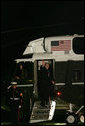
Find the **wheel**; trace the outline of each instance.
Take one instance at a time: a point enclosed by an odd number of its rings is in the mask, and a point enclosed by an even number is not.
[[[75,114],[71,113],[69,113],[66,118],[66,123],[69,124],[76,124],[77,122],[77,116],[76,118]]]
[[[82,113],[79,118],[81,123],[84,123],[84,115]]]

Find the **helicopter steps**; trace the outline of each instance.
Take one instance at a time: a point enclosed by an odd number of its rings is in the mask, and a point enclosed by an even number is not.
[[[47,107],[41,107],[40,105],[40,101],[38,101],[34,103],[34,105],[30,119],[30,122],[28,123],[35,123],[47,121],[52,120],[54,114],[55,108],[55,101],[52,101],[50,106],[48,105],[45,106]],[[53,103],[54,103],[54,104],[53,105]]]

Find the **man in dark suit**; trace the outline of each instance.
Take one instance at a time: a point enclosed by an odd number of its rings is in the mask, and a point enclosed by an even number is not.
[[[52,78],[51,72],[50,71],[50,67],[49,63],[46,63],[44,67],[41,67],[40,78],[40,92],[41,102],[41,106],[45,106],[45,103],[46,105],[49,101],[50,93],[50,87],[51,83],[55,83],[54,82]]]

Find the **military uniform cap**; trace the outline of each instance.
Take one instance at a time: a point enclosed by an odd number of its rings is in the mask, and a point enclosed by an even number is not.
[[[12,85],[17,85],[17,82],[11,82]]]

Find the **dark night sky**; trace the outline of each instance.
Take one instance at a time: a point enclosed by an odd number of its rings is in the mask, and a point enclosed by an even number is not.
[[[37,1],[33,2],[35,1],[30,2],[24,1],[26,2],[20,1],[3,1],[1,6],[2,10],[1,13],[2,13],[1,17],[2,25],[2,31],[12,29],[27,27],[33,27],[38,26],[49,25],[63,23],[69,23],[78,21],[79,22],[83,16],[84,12],[84,5],[82,1],[73,1],[75,2],[69,1],[70,2],[64,1],[65,2],[61,1],[60,2],[54,1],[55,2],[49,1],[40,1],[42,2]]]
[[[73,34],[83,34],[84,30],[83,28],[84,26],[84,22],[83,24],[84,18],[84,2],[82,1],[39,1],[2,1],[1,4],[1,62],[3,67],[5,65],[7,68],[7,64],[13,60],[21,55],[25,48],[29,40],[33,40],[41,37],[48,36],[62,35]]]

